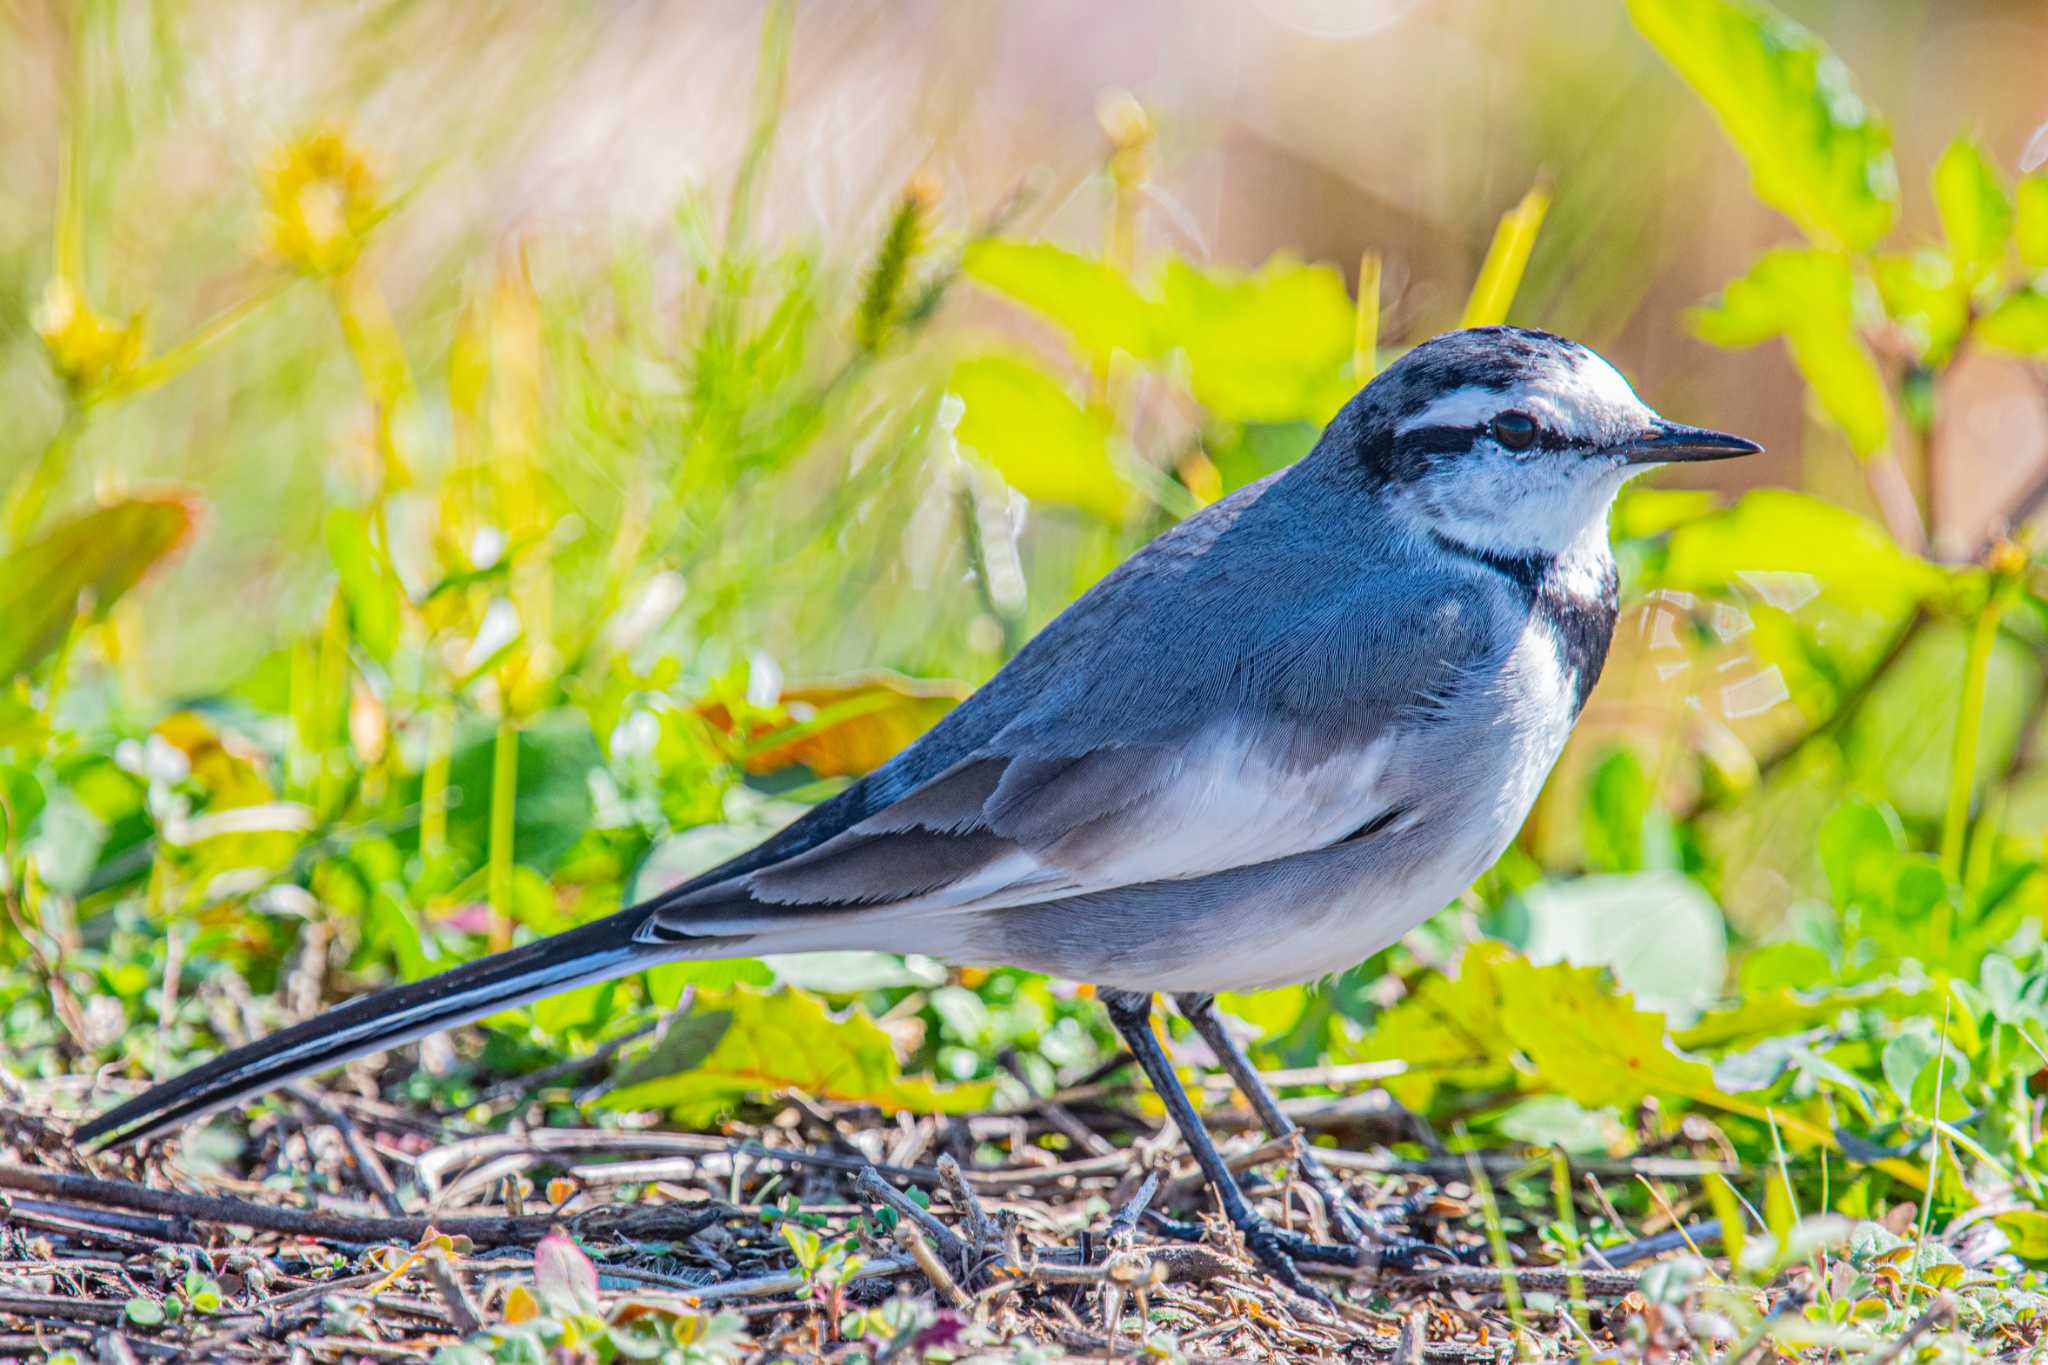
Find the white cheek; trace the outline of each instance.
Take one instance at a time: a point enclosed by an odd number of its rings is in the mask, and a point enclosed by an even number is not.
[[[1454,541],[1486,551],[1517,555],[1535,553],[1561,555],[1593,538],[1605,542],[1606,510],[1628,471],[1626,465],[1598,471],[1579,462],[1581,457],[1548,453],[1524,461],[1497,452],[1484,455],[1475,455],[1423,482],[1419,489],[1421,505],[1437,530]]]

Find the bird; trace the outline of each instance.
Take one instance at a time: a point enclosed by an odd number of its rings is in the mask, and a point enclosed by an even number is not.
[[[1323,1195],[1339,1240],[1321,1244],[1277,1227],[1253,1207],[1196,1116],[1150,1022],[1156,994],[1169,994],[1276,1138],[1295,1130],[1216,1010],[1215,996],[1316,980],[1364,961],[1457,897],[1502,854],[1524,822],[1602,670],[1619,610],[1608,510],[1627,479],[1655,466],[1757,454],[1755,441],[1661,418],[1613,365],[1587,346],[1541,330],[1493,326],[1450,331],[1415,345],[1348,400],[1301,459],[1210,504],[1148,542],[1052,620],[981,687],[897,755],[745,853],[608,917],[352,1002],[229,1051],[94,1117],[75,1132],[81,1144],[151,1137],[292,1080],[534,999],[667,962],[853,948],[920,954],[963,965],[1007,964],[1091,984],[1248,1247],[1281,1281],[1310,1294],[1300,1263],[1358,1264],[1374,1245],[1400,1246],[1302,1147],[1297,1172]]]

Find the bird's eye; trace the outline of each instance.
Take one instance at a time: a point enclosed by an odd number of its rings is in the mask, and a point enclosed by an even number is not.
[[[1494,440],[1508,451],[1526,451],[1535,441],[1537,434],[1537,424],[1528,414],[1518,411],[1509,411],[1500,414],[1493,419],[1490,425],[1490,432]]]

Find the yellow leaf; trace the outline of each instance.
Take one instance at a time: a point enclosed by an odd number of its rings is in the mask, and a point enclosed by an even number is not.
[[[969,245],[962,258],[962,271],[988,288],[1005,295],[1060,326],[1097,371],[1105,370],[1111,353],[1119,351],[1145,359],[1157,350],[1153,326],[1153,307],[1115,267],[1052,244],[989,238]]]
[[[747,772],[760,776],[801,764],[818,776],[860,776],[881,765],[921,735],[965,696],[969,688],[947,681],[921,681],[879,672],[833,681],[784,687],[778,702],[779,715],[746,719],[740,761]],[[742,723],[724,702],[701,703],[698,711],[712,726],[730,733],[742,730]]]
[[[891,1037],[862,1009],[835,1018],[818,998],[791,987],[767,995],[741,986],[726,994],[702,994],[690,1018],[709,1020],[716,1012],[729,1015],[722,1029],[687,1038],[686,1069],[664,1076],[648,1076],[646,1062],[628,1072],[626,1083],[599,1102],[609,1109],[669,1109],[679,1122],[695,1126],[710,1122],[745,1100],[767,1101],[791,1090],[817,1100],[874,1105],[888,1112],[965,1112],[987,1106],[993,1090],[988,1081],[950,1085],[904,1076]]]
[[[1112,457],[1113,426],[1108,415],[1098,407],[1077,402],[1062,385],[1030,361],[1004,354],[985,354],[960,362],[947,381],[948,391],[962,402],[962,412],[956,432],[960,445],[980,456],[1026,498],[1076,507],[1111,522],[1123,522],[1136,503],[1135,490],[1119,475]]]
[[[525,1285],[514,1285],[507,1293],[504,1310],[505,1321],[509,1324],[516,1325],[529,1321],[539,1316],[540,1308],[535,1295]]]
[[[199,517],[196,500],[178,494],[128,500],[90,510],[54,527],[45,537],[0,555],[0,682],[29,669],[61,642],[79,611],[102,612],[187,541]]]
[[[1465,950],[1454,976],[1427,976],[1410,996],[1383,1014],[1352,1060],[1405,1062],[1407,1071],[1384,1082],[1388,1090],[1410,1108],[1426,1108],[1440,1085],[1482,1089],[1507,1085],[1512,1078],[1509,1047],[1503,1027],[1497,969],[1515,955],[1506,945],[1491,940],[1474,943]]]
[[[1161,279],[1163,334],[1185,355],[1189,385],[1194,395],[1215,417],[1232,422],[1326,422],[1354,391],[1353,369],[1359,319],[1340,270],[1328,264],[1307,264],[1280,254],[1249,274],[1199,267],[1169,258]]]
[[[1473,327],[1505,323],[1551,199],[1548,188],[1540,183],[1532,187],[1517,205],[1501,217],[1461,319],[1461,327]]]

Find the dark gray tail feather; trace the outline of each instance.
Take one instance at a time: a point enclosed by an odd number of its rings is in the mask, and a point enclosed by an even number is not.
[[[76,1130],[73,1137],[82,1144],[114,1136],[117,1144],[150,1136],[302,1076],[536,999],[689,954],[689,950],[636,941],[635,932],[649,917],[653,906],[638,906],[554,936],[352,1002],[228,1052],[94,1118]],[[699,952],[736,951],[730,939],[704,939],[693,946]]]

